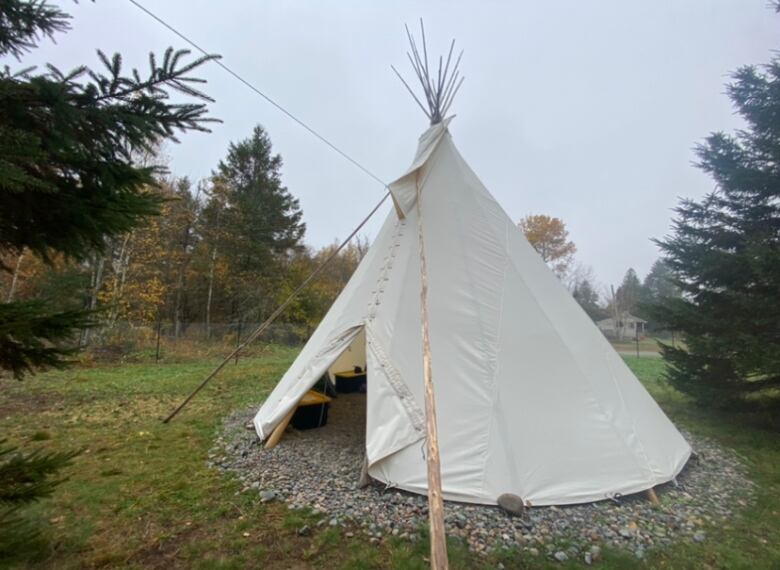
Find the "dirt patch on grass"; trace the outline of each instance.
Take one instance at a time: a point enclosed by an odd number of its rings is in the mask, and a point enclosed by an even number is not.
[[[177,566],[177,557],[182,548],[189,544],[196,544],[200,542],[209,542],[214,533],[205,528],[192,526],[186,528],[170,537],[152,539],[133,554],[126,562],[130,564],[137,564],[145,568],[168,568]],[[178,561],[180,565],[184,561]]]
[[[153,537],[123,563],[130,565],[136,565],[146,568],[191,568],[193,559],[220,561],[225,560],[234,560],[240,556],[246,557],[245,566],[275,570],[300,569],[318,567],[317,560],[323,550],[314,536],[301,536],[293,529],[283,529],[287,509],[272,504],[263,512],[231,517],[226,517],[200,524],[184,522],[181,530],[172,535]],[[216,543],[219,547],[213,548]]]
[[[159,396],[147,396],[135,395],[130,397],[98,399],[88,402],[89,406],[82,406],[72,410],[72,416],[69,421],[81,424],[116,425],[124,426],[145,423],[154,420],[164,418],[173,406],[175,401],[173,397]]]
[[[65,400],[57,395],[46,393],[34,393],[12,390],[16,387],[10,385],[15,380],[0,380],[0,393],[2,393],[2,399],[0,399],[0,419],[6,419],[16,415],[32,413],[40,413],[45,411],[64,410],[65,406]]]

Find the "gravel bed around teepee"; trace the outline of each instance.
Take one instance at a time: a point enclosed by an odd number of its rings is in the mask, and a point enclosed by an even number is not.
[[[707,439],[684,433],[696,453],[677,479],[677,485],[671,483],[657,488],[661,507],[652,506],[642,494],[624,497],[619,500],[563,507],[537,507],[529,509],[523,519],[508,516],[501,508],[448,502],[444,505],[448,536],[460,537],[473,551],[484,552],[499,548],[517,548],[538,556],[547,556],[560,561],[577,558],[588,563],[599,558],[602,546],[626,549],[641,559],[651,548],[662,548],[676,541],[705,542],[708,527],[726,524],[735,511],[746,506],[751,499],[752,486],[737,455]],[[332,403],[328,425],[322,428],[304,431],[289,430],[276,448],[265,451],[250,426],[256,407],[233,414],[225,420],[224,430],[210,454],[210,465],[233,472],[244,484],[243,492],[256,493],[258,501],[285,501],[290,509],[307,508],[323,515],[317,524],[344,527],[348,533],[364,533],[371,542],[378,542],[390,535],[417,541],[420,529],[427,523],[426,497],[395,490],[376,483],[361,489],[357,484],[363,459],[365,415],[365,394],[343,394]],[[312,529],[303,528],[298,531],[304,535]]]

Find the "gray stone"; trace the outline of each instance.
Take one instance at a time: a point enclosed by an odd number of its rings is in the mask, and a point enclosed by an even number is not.
[[[260,499],[262,503],[265,503],[273,501],[277,498],[277,493],[274,491],[265,490],[267,491],[262,491],[260,494]]]
[[[501,495],[497,498],[497,502],[500,507],[513,516],[523,516],[525,512],[525,506],[522,498],[514,494],[506,493]]]
[[[304,525],[297,530],[297,534],[301,536],[307,536],[311,533],[311,529],[308,525]]]
[[[691,462],[680,474],[677,487],[671,484],[663,486],[664,510],[654,508],[641,497],[626,497],[618,502],[607,501],[562,507],[523,508],[521,498],[515,496],[514,508],[524,516],[509,516],[504,509],[473,504],[445,503],[445,523],[448,534],[477,553],[486,553],[505,546],[520,548],[530,557],[543,555],[553,562],[560,551],[572,561],[596,564],[601,558],[601,546],[619,549],[639,558],[652,549],[669,547],[678,541],[702,542],[706,536],[703,525],[726,526],[729,520],[753,503],[755,487],[746,477],[747,471],[735,454],[712,441],[682,434],[707,455],[707,462]],[[272,450],[265,450],[250,431],[240,429],[254,416],[255,408],[235,413],[224,421],[224,435],[217,436],[205,462],[215,469],[223,469],[239,480],[241,489],[256,489],[258,502],[285,501],[288,508],[310,508],[322,517],[308,524],[312,528],[341,528],[377,545],[385,535],[419,540],[413,530],[426,525],[428,509],[425,497],[401,492],[373,482],[364,489],[356,489],[354,484],[365,459],[365,442],[359,436],[365,429],[365,396],[352,398],[347,394],[335,403],[331,420],[325,428],[294,433]]]
[[[568,560],[568,556],[565,552],[561,551],[557,551],[553,556],[557,561],[562,563],[567,561]]]
[[[593,561],[597,561],[600,560],[601,556],[601,547],[597,545],[593,545],[590,549],[590,553]]]

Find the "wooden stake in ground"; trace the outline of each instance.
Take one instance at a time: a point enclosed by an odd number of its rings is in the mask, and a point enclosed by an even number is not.
[[[427,442],[427,469],[431,558],[431,568],[435,570],[443,570],[448,568],[448,564],[441,483],[441,472],[433,382],[432,377],[432,364],[429,334],[429,324],[427,306],[427,273],[421,205],[420,185],[418,180],[417,189],[417,204],[419,247],[421,286],[420,300],[421,304],[421,320],[423,359],[423,370]]]
[[[660,504],[659,498],[658,497],[653,486],[650,488],[646,490],[646,495],[651,504],[656,505]]]

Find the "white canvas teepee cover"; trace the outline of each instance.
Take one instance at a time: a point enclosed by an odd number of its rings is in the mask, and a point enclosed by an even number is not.
[[[431,127],[422,137],[411,169],[390,186],[395,205],[370,250],[305,347],[253,420],[260,438],[267,436],[361,331],[365,329],[368,378],[366,448],[370,476],[393,486],[423,494],[427,489],[419,293],[420,289],[416,192],[419,183],[428,266],[430,331],[444,498],[492,505],[502,493],[514,493],[534,505],[586,502],[644,490],[676,477],[690,455],[690,447],[584,312],[542,260],[461,157],[451,139],[446,122]]]

